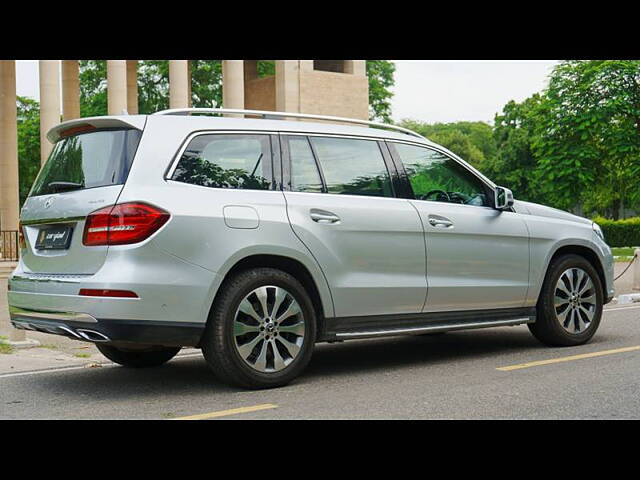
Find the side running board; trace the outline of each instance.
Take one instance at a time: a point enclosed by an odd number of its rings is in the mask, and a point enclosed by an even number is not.
[[[348,339],[379,337],[386,336],[432,333],[447,331],[485,328],[503,326],[512,326],[535,322],[535,318],[524,317],[519,319],[490,321],[468,322],[441,324],[437,324],[421,327],[369,330],[336,333],[336,337],[343,339]]]
[[[347,317],[326,319],[326,328],[324,339],[331,340],[341,340],[402,335],[411,335],[460,330],[510,326],[532,323],[536,321],[536,311],[535,307],[524,308],[449,312],[432,312],[417,314],[389,315],[370,317]]]

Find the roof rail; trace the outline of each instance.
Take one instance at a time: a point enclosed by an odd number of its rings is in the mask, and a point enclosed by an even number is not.
[[[193,113],[218,114],[230,114],[258,116],[265,119],[297,118],[302,119],[311,119],[327,121],[349,123],[361,125],[365,125],[377,128],[394,130],[423,139],[427,138],[409,129],[393,125],[357,119],[340,117],[299,113],[282,112],[255,110],[236,109],[214,108],[178,108],[159,111],[152,115],[187,115]]]

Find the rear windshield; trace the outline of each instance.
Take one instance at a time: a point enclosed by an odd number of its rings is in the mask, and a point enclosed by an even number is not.
[[[122,184],[126,181],[142,132],[134,129],[112,129],[95,131],[65,138],[56,143],[46,163],[39,174],[32,188],[30,195],[35,196],[56,193],[63,191],[75,190]]]

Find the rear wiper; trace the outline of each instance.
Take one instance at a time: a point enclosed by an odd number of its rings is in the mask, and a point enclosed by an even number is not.
[[[71,182],[57,181],[48,183],[48,187],[52,189],[57,193],[67,191],[82,189],[83,185],[79,183]]]

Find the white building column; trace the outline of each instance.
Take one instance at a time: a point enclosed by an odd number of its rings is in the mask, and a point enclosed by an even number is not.
[[[16,97],[15,60],[0,60],[0,230],[17,230],[19,219],[19,206],[17,140],[17,116]]]
[[[122,115],[127,109],[127,69],[126,60],[107,60],[107,89],[108,111],[108,115]]]
[[[60,62],[57,60],[39,60],[39,67],[40,112],[40,136],[41,164],[44,164],[49,155],[53,146],[46,137],[49,130],[60,123],[61,110],[60,99]]]
[[[138,64],[138,60],[127,60],[126,63],[127,89],[127,112],[132,115],[139,114],[138,101],[137,68]]]
[[[170,97],[169,108],[189,108],[189,96],[190,90],[189,85],[190,81],[189,74],[189,64],[188,60],[169,60],[169,81]]]
[[[79,77],[79,65],[77,60],[62,60],[62,116],[64,121],[80,118],[80,100]]]
[[[244,60],[222,60],[223,107],[231,109],[244,109]]]
[[[19,189],[17,143],[17,120],[15,60],[0,60],[0,230],[17,230],[19,219]],[[12,328],[9,335],[9,343],[18,346],[29,344],[26,340],[25,331]]]
[[[296,113],[300,112],[300,68],[308,68],[313,69],[313,65],[312,61],[287,60],[276,60],[276,110],[282,112],[287,112]]]

